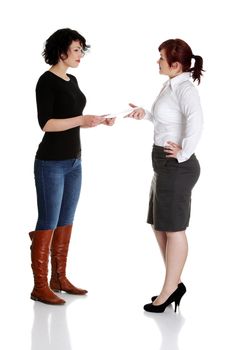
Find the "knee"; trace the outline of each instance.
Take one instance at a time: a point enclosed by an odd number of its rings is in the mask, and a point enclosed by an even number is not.
[[[185,237],[185,231],[177,231],[175,232],[166,232],[166,235],[168,239],[175,239],[179,238],[181,239]]]

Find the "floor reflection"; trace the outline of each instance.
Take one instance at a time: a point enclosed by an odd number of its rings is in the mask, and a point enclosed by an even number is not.
[[[164,313],[157,313],[159,314],[145,312],[145,316],[154,320],[161,334],[161,343],[160,350],[179,350],[179,345],[178,341],[179,337],[179,334],[185,322],[185,318],[182,316],[181,312],[175,313],[172,307],[171,306],[166,309]]]
[[[67,324],[67,318],[66,314],[68,306],[77,299],[71,296],[65,296],[66,304],[57,306],[49,305],[38,302],[34,302],[34,319],[31,334],[31,350],[68,350],[72,350],[69,331]]]

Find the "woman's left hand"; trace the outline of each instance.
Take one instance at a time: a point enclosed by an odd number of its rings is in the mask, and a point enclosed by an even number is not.
[[[173,142],[169,141],[168,140],[166,147],[165,145],[164,150],[167,154],[166,158],[177,158],[177,154],[179,153],[182,148],[177,144]]]
[[[109,126],[110,126],[114,125],[116,118],[105,118],[105,119],[102,124]]]

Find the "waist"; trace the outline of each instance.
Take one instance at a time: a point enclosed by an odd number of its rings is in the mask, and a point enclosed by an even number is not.
[[[164,150],[165,148],[161,146],[158,146],[154,144],[153,147],[152,151],[153,157],[161,159],[165,159],[167,154],[166,153]]]
[[[177,159],[172,157],[168,158],[167,157],[168,154],[165,152],[165,148],[161,146],[158,146],[154,144],[153,146],[152,153],[152,159],[156,160],[157,159],[166,159],[168,161],[176,160],[178,163]],[[181,165],[187,163],[188,161],[197,160],[195,154],[193,153],[186,161],[179,163]]]
[[[36,158],[43,160],[63,160],[77,158],[81,158],[81,144],[79,134],[79,132],[69,133],[60,132],[54,133],[46,133],[43,138],[39,146],[36,154]]]

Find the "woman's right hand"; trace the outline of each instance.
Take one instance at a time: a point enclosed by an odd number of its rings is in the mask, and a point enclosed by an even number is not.
[[[130,107],[134,108],[138,108],[136,109],[127,116],[138,120],[139,120],[143,119],[145,115],[145,112],[143,108],[138,107],[135,105],[131,103],[129,103]]]
[[[104,117],[93,115],[84,115],[79,118],[81,118],[81,122],[80,126],[83,127],[94,127],[102,123],[105,119]]]

